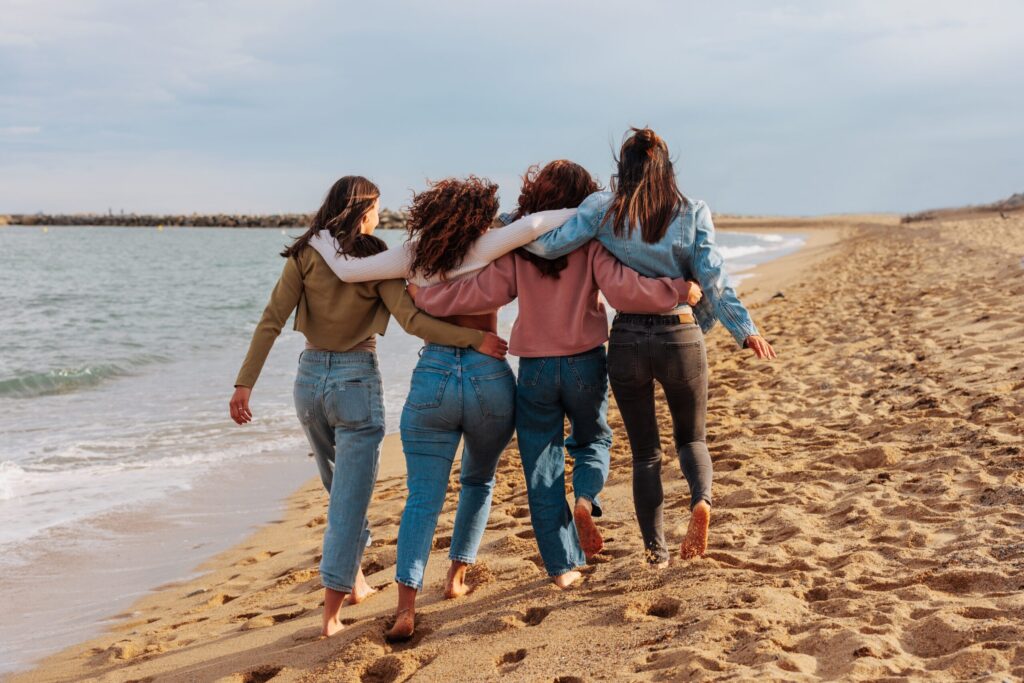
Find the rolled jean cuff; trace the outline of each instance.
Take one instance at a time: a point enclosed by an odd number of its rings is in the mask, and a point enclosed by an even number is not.
[[[708,506],[711,507],[712,505],[712,501],[710,495],[699,495],[691,498],[690,510],[692,511],[699,502],[703,501],[707,502]]]
[[[422,588],[422,582],[417,582],[410,579],[405,579],[396,577],[395,582],[418,591]]]
[[[548,570],[548,575],[550,578],[554,578],[563,574],[579,569],[586,565],[577,565],[575,566],[570,566],[566,568],[557,570]]]
[[[455,561],[464,563],[470,565],[475,564],[476,560],[475,556],[471,557],[463,555],[459,555],[449,554],[449,560],[455,562]]]
[[[592,508],[591,516],[596,518],[597,517],[603,517],[603,510],[600,504],[597,500],[596,496],[593,496],[583,493],[576,496],[577,500],[582,499],[588,500],[591,504]]]
[[[343,586],[339,583],[329,580],[321,574],[321,584],[326,588],[342,593],[352,593],[352,587],[347,587]]]

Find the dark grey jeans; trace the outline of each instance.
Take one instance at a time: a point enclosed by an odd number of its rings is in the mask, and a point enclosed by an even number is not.
[[[608,368],[610,383],[625,425],[632,452],[634,504],[648,559],[652,563],[667,561],[669,557],[663,530],[663,491],[661,477],[662,450],[655,408],[654,380],[663,386],[672,420],[674,441],[683,473],[690,487],[691,508],[703,499],[711,504],[712,464],[705,440],[708,370],[703,334],[697,325],[673,323],[670,318],[658,316],[618,316],[613,324],[609,343]]]

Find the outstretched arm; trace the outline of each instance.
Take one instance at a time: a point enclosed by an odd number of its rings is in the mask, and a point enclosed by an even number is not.
[[[414,296],[416,305],[426,312],[439,317],[488,313],[512,301],[517,295],[517,285],[514,254],[506,254],[486,267],[470,277],[418,289]]]
[[[274,343],[291,314],[297,306],[303,291],[302,278],[298,261],[295,257],[289,257],[286,261],[281,275],[252,337],[249,349],[235,382],[236,387],[240,386],[249,388],[253,387]]]
[[[724,270],[724,260],[715,242],[715,230],[710,209],[700,201],[695,211],[695,238],[692,257],[693,272],[701,287],[705,298],[712,308],[716,318],[720,320],[741,347],[749,346],[760,358],[771,358],[775,355],[769,344],[763,339],[745,307],[740,301]]]
[[[532,253],[547,259],[554,259],[572,252],[596,236],[607,200],[605,193],[596,193],[591,195],[579,206],[577,214],[558,228],[548,232],[530,244],[526,245],[526,249]]]

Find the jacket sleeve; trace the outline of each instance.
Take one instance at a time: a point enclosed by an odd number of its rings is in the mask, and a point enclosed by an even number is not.
[[[281,275],[273,290],[269,301],[253,334],[248,351],[235,382],[235,386],[253,387],[262,369],[274,343],[288,319],[298,304],[303,292],[303,283],[298,258],[288,257]]]
[[[374,255],[366,257],[352,257],[338,254],[338,242],[327,230],[321,230],[310,239],[309,243],[323,258],[325,262],[341,281],[355,283],[408,277],[413,255],[413,245],[407,242],[400,247],[391,248]]]
[[[408,333],[433,343],[459,347],[471,347],[477,349],[483,342],[485,335],[483,331],[462,327],[438,320],[417,308],[412,298],[405,289],[405,281],[396,279],[380,281],[377,291],[381,299],[402,328]]]
[[[662,313],[670,311],[678,305],[680,293],[672,279],[667,277],[655,278],[645,277],[621,263],[598,242],[591,242],[588,246],[592,263],[594,276],[598,286],[612,307],[618,311],[629,313]]]
[[[559,227],[544,234],[524,247],[533,254],[549,259],[554,259],[572,252],[581,247],[597,235],[604,206],[603,195],[599,192],[591,195],[580,205],[576,214]]]
[[[724,325],[741,347],[745,345],[745,338],[759,333],[748,312],[737,296],[736,292],[724,270],[724,260],[715,242],[715,230],[710,210],[704,202],[697,202],[694,213],[695,227],[695,235],[692,257],[692,271],[703,292],[704,299],[714,312],[715,317]]]
[[[514,300],[517,296],[517,284],[514,254],[506,254],[472,276],[465,278],[419,289],[415,297],[416,305],[429,314],[442,317],[451,315],[488,313]]]

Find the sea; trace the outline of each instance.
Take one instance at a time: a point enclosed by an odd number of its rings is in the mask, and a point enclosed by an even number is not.
[[[254,423],[241,427],[229,420],[228,400],[251,334],[284,263],[277,252],[301,231],[273,229],[42,227],[0,226],[0,605],[0,675],[92,635],[148,591],[168,582],[189,578],[203,560],[241,540],[251,529],[280,515],[285,497],[317,473],[294,413],[291,383],[304,338],[287,328],[277,342],[251,398]],[[420,343],[392,323],[377,345],[384,379],[388,432],[395,432]],[[740,280],[754,265],[799,249],[802,236],[722,232],[718,240],[730,272]],[[515,304],[502,309],[499,320],[505,335],[516,315]],[[392,246],[405,237],[400,231],[377,231]]]

